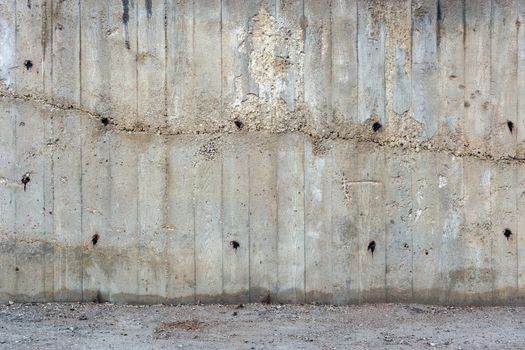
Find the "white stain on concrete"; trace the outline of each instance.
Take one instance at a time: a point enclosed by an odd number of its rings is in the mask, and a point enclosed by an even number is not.
[[[0,20],[0,84],[8,87],[12,85],[11,78],[11,71],[14,65],[14,28],[8,23],[4,20]]]

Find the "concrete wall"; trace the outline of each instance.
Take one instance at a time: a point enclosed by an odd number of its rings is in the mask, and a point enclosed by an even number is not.
[[[148,303],[257,301],[269,297],[274,301],[347,303],[375,301],[405,301],[488,304],[525,303],[525,34],[523,26],[524,0],[411,0],[399,1],[347,0],[206,0],[183,1],[167,0],[2,0],[0,10],[0,301],[97,300]]]

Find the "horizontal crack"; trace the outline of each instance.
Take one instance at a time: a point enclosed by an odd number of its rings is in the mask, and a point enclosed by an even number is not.
[[[378,137],[370,137],[368,133],[350,135],[342,134],[337,131],[331,131],[323,133],[312,132],[305,127],[302,127],[296,130],[288,130],[276,132],[271,130],[257,130],[257,132],[265,132],[279,134],[299,132],[317,142],[321,142],[325,140],[339,140],[352,141],[358,143],[371,143],[381,148],[393,150],[404,150],[417,153],[421,151],[427,151],[435,153],[443,153],[452,155],[461,158],[471,158],[499,163],[525,164],[525,157],[515,157],[506,155],[497,157],[487,152],[464,150],[459,151],[451,147],[439,146],[435,145],[432,141],[411,140],[401,143],[395,140],[385,139]],[[234,130],[192,131],[177,131],[171,130],[167,127],[162,127],[137,130],[120,124],[113,118],[84,109],[79,106],[62,104],[51,101],[44,98],[31,95],[24,95],[18,94],[0,87],[0,98],[4,98],[33,103],[38,103],[48,108],[59,109],[65,111],[74,111],[85,115],[100,122],[101,118],[107,118],[111,123],[107,126],[111,131],[139,134],[144,134],[169,136],[195,134],[212,136],[233,134],[238,133]]]

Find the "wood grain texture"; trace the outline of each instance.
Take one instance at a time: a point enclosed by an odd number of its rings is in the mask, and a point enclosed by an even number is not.
[[[332,187],[331,176],[333,172],[332,159],[329,154],[321,154],[315,149],[316,145],[311,143],[305,143],[305,162],[304,167],[305,187],[304,191],[305,201],[304,207],[305,213],[304,242],[305,248],[305,285],[306,301],[331,302],[333,293],[332,276],[332,267],[335,262],[331,254],[325,254],[332,250]]]
[[[249,165],[250,193],[249,203],[250,227],[250,299],[255,302],[263,300],[277,290],[278,280],[278,223],[277,166],[277,137],[273,136],[269,140],[268,144],[250,148]]]
[[[299,135],[289,135],[279,140],[277,154],[277,173],[278,237],[277,249],[278,253],[278,286],[276,300],[287,302],[301,302],[305,300],[304,290],[305,274],[305,238],[304,234],[305,222],[305,201],[304,191],[305,187],[304,166],[304,138]]]
[[[331,3],[331,90],[331,103],[335,122],[342,124],[357,121],[358,71],[357,52],[357,0],[338,0]]]
[[[137,50],[136,54],[137,84],[137,113],[140,118],[141,123],[151,127],[162,127],[166,125],[166,106],[166,49],[167,45],[166,38],[166,29],[165,15],[165,0],[152,0],[150,1],[137,1]]]
[[[167,284],[166,290],[168,302],[196,303],[195,290],[196,257],[195,252],[195,217],[194,190],[196,183],[194,162],[193,158],[198,149],[198,144],[181,138],[176,138],[168,141],[167,159],[166,208],[166,224],[163,228],[166,236],[166,248]]]
[[[362,123],[370,120],[385,122],[385,77],[384,73],[385,65],[385,28],[382,19],[382,14],[373,6],[369,6],[368,2],[363,0],[358,0],[358,7],[358,82],[359,86],[358,101],[358,121]]]
[[[423,125],[423,139],[429,139],[437,132],[438,124],[438,101],[435,97],[438,90],[438,63],[437,6],[436,0],[425,0],[418,2],[413,2],[412,10],[413,16],[412,43],[412,110],[415,120]]]
[[[81,23],[81,7],[80,2],[73,1],[51,2],[52,6],[52,26],[50,29],[52,36],[52,53],[51,86],[53,99],[62,103],[69,104],[77,106],[80,105],[81,85]]]

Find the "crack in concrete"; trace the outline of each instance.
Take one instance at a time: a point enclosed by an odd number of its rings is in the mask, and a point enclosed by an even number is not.
[[[370,143],[382,148],[401,151],[410,151],[416,153],[423,151],[448,154],[461,158],[472,158],[496,163],[513,164],[525,164],[525,157],[515,157],[506,155],[498,157],[488,152],[484,152],[477,150],[458,150],[451,147],[437,146],[431,140],[427,141],[406,139],[401,141],[390,138],[382,138],[376,134],[372,134],[364,132],[362,134],[356,133],[351,135],[342,133],[338,131],[331,131],[319,133],[303,127],[296,129],[276,132],[271,130],[258,130],[253,132],[265,132],[279,134],[297,132],[309,137],[314,141],[319,142],[334,140],[338,140],[351,141],[357,143]],[[17,94],[11,91],[0,88],[0,98],[40,104],[47,108],[65,111],[71,111],[83,114],[100,123],[102,119],[106,118],[110,121],[106,128],[111,131],[138,134],[170,136],[196,134],[216,137],[222,135],[238,134],[240,131],[232,130],[221,130],[199,131],[192,130],[182,131],[178,130],[176,131],[168,129],[168,126],[141,128],[132,128],[119,124],[114,118],[91,111],[85,109],[80,106],[71,104],[70,105],[58,103],[45,98],[32,95],[25,95]]]

